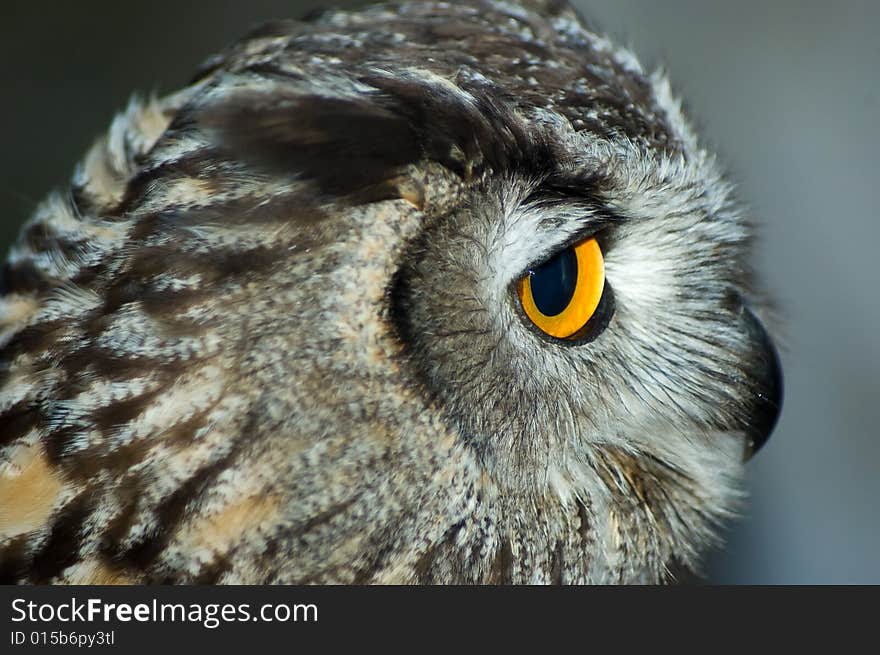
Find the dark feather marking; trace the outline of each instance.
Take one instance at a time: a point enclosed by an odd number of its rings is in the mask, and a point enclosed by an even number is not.
[[[441,539],[428,547],[415,564],[413,568],[415,577],[415,581],[419,584],[435,584],[437,581],[433,568],[437,561],[441,557],[447,552],[454,547],[457,536],[465,526],[465,521],[460,521],[449,528],[448,528]]]
[[[88,214],[100,211],[100,207],[95,204],[94,200],[88,192],[87,185],[72,183],[68,194],[69,204],[73,214],[80,219]]]
[[[269,271],[289,256],[289,247],[285,244],[255,247],[247,250],[219,249],[207,253],[199,252],[188,252],[178,244],[142,247],[132,261],[128,271],[119,275],[107,289],[102,307],[96,309],[84,324],[86,335],[93,338],[103,333],[112,322],[116,313],[125,305],[139,302],[144,310],[160,316],[166,316],[210,296],[212,290],[211,283]],[[173,291],[155,287],[154,276],[159,273],[167,273],[185,276],[195,273],[203,276],[199,288]]]
[[[29,227],[22,236],[23,241],[36,253],[52,252],[60,258],[75,262],[80,258],[87,247],[85,239],[62,236],[49,232],[46,223],[38,222]]]
[[[107,261],[95,264],[81,267],[75,273],[70,280],[71,284],[84,288],[97,288],[101,281],[100,277],[108,271]]]
[[[61,466],[67,447],[82,429],[80,426],[73,425],[69,425],[51,430],[43,439],[43,445],[47,459],[53,466]],[[45,415],[41,415],[41,424],[45,425],[48,419]]]
[[[335,503],[323,511],[310,518],[301,524],[293,528],[286,536],[291,537],[296,537],[301,536],[310,532],[317,526],[328,523],[330,520],[346,511],[354,504],[359,497],[356,495],[341,502]]]
[[[105,406],[94,409],[90,415],[90,422],[107,436],[115,430],[138,417],[155,398],[163,393],[166,389],[160,388],[123,400],[117,400]]]
[[[0,414],[0,447],[10,444],[23,437],[33,428],[37,426],[39,414],[35,407],[28,401],[21,401]]]
[[[542,176],[554,168],[554,156],[552,150],[536,125],[527,126],[526,121],[515,113],[513,104],[505,101],[501,90],[495,87],[462,82],[459,87],[474,98],[474,105],[463,101],[451,90],[420,80],[366,74],[361,80],[382,91],[377,101],[387,105],[406,119],[417,135],[419,147],[427,159],[439,162],[465,179],[472,179],[487,169],[499,174],[512,169],[524,176]],[[466,164],[453,153],[457,150],[463,151]]]
[[[30,258],[13,263],[5,263],[0,278],[0,295],[5,295],[11,293],[23,293],[32,292],[41,293],[46,291],[54,285],[54,281],[35,265]]]
[[[156,445],[156,439],[169,446],[182,445],[191,442],[194,432],[205,424],[206,417],[215,405],[211,405],[185,421],[178,423],[156,435],[154,439],[142,439],[109,450],[98,448],[77,453],[76,457],[66,461],[68,474],[77,474],[86,478],[99,470],[115,471],[123,474],[136,464],[144,461],[145,456]],[[168,393],[166,388],[156,393]]]
[[[117,206],[106,212],[106,217],[122,217],[143,204],[144,200],[153,192],[159,180],[170,181],[176,179],[198,179],[212,186],[219,186],[226,180],[234,180],[236,172],[229,161],[214,147],[205,147],[185,154],[178,158],[165,160],[152,167],[146,167],[138,171],[128,182],[122,199]],[[171,126],[166,130],[165,139],[180,135],[193,127],[181,125],[187,113],[182,112],[175,117]]]
[[[368,200],[393,197],[393,189],[385,183],[398,175],[401,168],[419,160],[421,156],[417,136],[404,117],[365,98],[347,100],[317,96],[297,96],[268,99],[253,93],[239,93],[221,105],[206,110],[200,119],[208,128],[217,130],[223,142],[235,156],[276,173],[312,180],[323,194],[333,197],[371,190]]]
[[[0,585],[11,585],[20,582],[22,578],[26,576],[31,559],[29,549],[33,536],[29,534],[22,534],[15,538],[5,546],[0,549]]]
[[[59,332],[67,325],[63,319],[55,319],[26,327],[15,334],[0,352],[0,362],[11,362],[18,356],[25,353],[35,354],[47,352],[56,344]]]
[[[51,533],[41,549],[35,554],[29,568],[29,581],[34,584],[45,583],[57,576],[66,568],[76,563],[79,559],[79,553],[85,521],[92,510],[94,501],[88,491],[82,493],[62,508],[52,521]]]
[[[127,474],[118,486],[116,502],[120,505],[118,511],[108,523],[100,537],[98,545],[98,552],[101,557],[115,566],[119,562],[121,550],[119,545],[125,538],[137,517],[137,511],[138,499],[140,491],[133,475]]]
[[[311,226],[327,220],[329,216],[328,212],[315,204],[315,200],[309,196],[295,193],[287,193],[268,196],[258,195],[249,195],[222,200],[214,198],[211,204],[165,210],[153,216],[158,223],[153,225],[149,235],[155,235],[164,230],[177,229],[181,236],[189,240],[197,240],[196,236],[185,229],[191,226],[208,225],[254,225],[256,229],[288,222],[306,226]],[[137,233],[142,239],[146,236],[139,228]]]
[[[225,250],[216,250],[209,253],[179,253],[169,262],[173,271],[185,271],[200,272],[207,277],[207,281],[212,282],[251,275],[268,273],[278,265],[285,262],[290,253],[289,247],[285,244],[261,246],[245,251],[229,249]]]
[[[578,515],[580,522],[579,532],[585,545],[590,546],[594,542],[590,531],[591,525],[587,508],[582,500],[576,501]]]
[[[235,554],[235,548],[228,552],[218,556],[212,561],[201,568],[192,581],[192,584],[201,585],[213,585],[217,584],[221,576],[232,568]]]
[[[222,472],[232,466],[241,449],[242,439],[234,443],[229,452],[218,460],[202,468],[191,477],[180,484],[176,490],[153,510],[159,528],[152,534],[144,537],[130,547],[125,548],[110,539],[111,533],[106,533],[102,542],[102,553],[116,563],[143,572],[148,572],[162,553],[181,522],[185,517],[186,509],[194,499],[198,498]],[[112,533],[118,533],[124,523],[119,522]]]
[[[513,555],[511,546],[509,540],[504,538],[497,549],[486,579],[487,584],[508,584],[512,583],[513,577]]]
[[[129,356],[121,357],[95,346],[87,344],[66,356],[63,362],[64,369],[72,373],[78,371],[85,373],[84,378],[96,378],[112,382],[126,381],[142,376],[145,371],[154,371],[177,367],[177,363],[154,358]]]
[[[554,549],[551,554],[550,571],[550,579],[552,584],[556,585],[560,585],[564,584],[563,572],[564,566],[564,556],[563,545],[561,541],[557,541]]]
[[[67,415],[57,411],[51,414],[41,416],[42,425],[59,425],[62,426],[48,431],[43,441],[49,461],[64,468],[65,472],[75,477],[88,479],[101,469],[102,462],[97,458],[85,456],[80,452],[74,457],[69,457],[69,450],[72,443],[81,433],[83,429],[80,425],[67,422]],[[118,427],[126,424],[141,414],[149,403],[162,392],[162,388],[127,399],[114,401],[105,406],[94,409],[89,416],[90,424],[98,428],[106,436]],[[58,393],[59,398],[74,398],[85,384],[70,374],[68,381],[62,384]]]
[[[128,471],[131,467],[143,462],[146,456],[155,444],[148,440],[143,439],[134,441],[125,445],[97,454],[86,451],[78,453],[76,457],[65,460],[65,470],[70,477],[77,476],[87,479],[102,471],[122,473]]]

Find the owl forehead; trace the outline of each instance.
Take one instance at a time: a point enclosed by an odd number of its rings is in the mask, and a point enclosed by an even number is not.
[[[330,11],[312,23],[280,22],[264,26],[220,57],[211,61],[204,74],[234,72],[237,84],[248,77],[265,85],[259,105],[269,105],[269,91],[290,104],[293,96],[353,101],[395,113],[419,131],[419,122],[430,121],[436,125],[431,137],[443,133],[456,137],[465,129],[475,130],[474,120],[464,122],[456,106],[464,104],[480,110],[482,124],[488,122],[498,140],[505,138],[504,120],[494,114],[508,111],[528,116],[541,111],[561,118],[571,131],[590,133],[602,139],[624,138],[651,148],[672,152],[683,147],[663,98],[632,54],[590,31],[564,3],[483,2],[459,3],[411,2],[391,7],[380,5],[354,13]],[[234,102],[243,98],[225,96]]]
[[[127,207],[150,207],[147,195],[156,191],[156,178],[186,177],[209,161],[212,168],[206,182],[213,206],[243,195],[238,181],[273,180],[278,192],[251,211],[240,201],[234,215],[277,213],[314,226],[320,216],[341,214],[338,209],[403,198],[429,215],[443,213],[460,195],[455,191],[485,185],[486,180],[532,182],[558,177],[579,193],[594,185],[607,191],[607,198],[628,210],[641,203],[646,177],[658,177],[665,161],[676,174],[700,153],[664,78],[644,75],[634,57],[584,28],[569,10],[542,14],[511,3],[426,3],[407,3],[393,10],[379,7],[356,13],[332,13],[312,24],[284,22],[264,27],[217,59],[203,72],[197,91],[152,152],[141,186],[133,185]],[[580,211],[577,221],[559,220],[559,211],[514,215],[508,202],[503,216],[522,228],[537,215],[548,248],[580,225],[589,212]],[[649,216],[664,212],[662,193],[651,207],[634,208]],[[534,262],[511,259],[520,268]]]

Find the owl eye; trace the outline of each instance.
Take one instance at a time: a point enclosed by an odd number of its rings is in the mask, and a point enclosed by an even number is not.
[[[604,260],[600,247],[595,238],[590,238],[564,249],[540,265],[530,269],[517,285],[517,292],[524,311],[529,320],[545,334],[560,339],[579,339],[584,329],[600,308],[605,287]]]

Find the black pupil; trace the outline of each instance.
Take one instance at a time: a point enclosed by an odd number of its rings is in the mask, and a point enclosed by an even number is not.
[[[571,300],[576,286],[578,269],[576,256],[573,248],[568,248],[540,266],[530,271],[530,283],[532,295],[537,309],[546,316],[556,316],[566,309]]]

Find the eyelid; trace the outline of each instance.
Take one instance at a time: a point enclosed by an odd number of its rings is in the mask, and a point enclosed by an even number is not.
[[[511,284],[511,288],[515,291],[518,281],[532,270],[547,262],[564,250],[590,238],[595,238],[600,247],[603,257],[607,254],[608,246],[612,242],[608,237],[608,230],[620,223],[615,219],[610,218],[597,221],[592,221],[574,232],[565,240],[554,246],[554,248],[535,260],[529,262],[527,266],[516,275]]]

